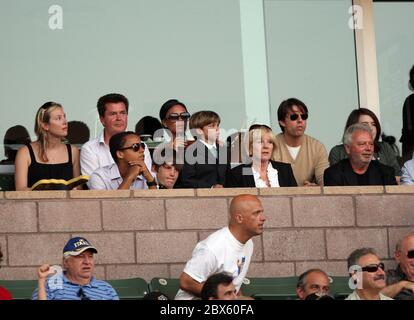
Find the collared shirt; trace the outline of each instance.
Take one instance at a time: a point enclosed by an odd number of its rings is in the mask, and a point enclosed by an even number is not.
[[[344,300],[364,300],[358,295],[356,290],[355,290]],[[391,298],[382,294],[383,293],[379,293],[379,300],[395,300]]]
[[[217,148],[216,144],[210,144],[205,141],[201,139],[199,141],[204,144],[214,157],[217,158]]]
[[[96,138],[89,141],[82,146],[80,154],[80,160],[81,170],[83,175],[91,175],[97,169],[101,167],[107,166],[115,163],[111,155],[109,147],[104,140],[104,131],[102,131],[100,135]],[[150,153],[148,148],[146,145],[144,152],[144,160],[147,167],[150,171],[152,167],[152,162]]]
[[[280,187],[279,183],[278,174],[278,170],[274,168],[273,167],[271,163],[269,162],[267,169],[267,174],[269,181],[271,187]],[[266,181],[262,180],[260,176],[260,172],[256,171],[256,169],[252,166],[253,177],[255,182],[255,186],[258,188],[265,188],[269,186],[266,183]]]
[[[48,300],[82,300],[81,298],[80,289],[82,289],[84,299],[95,300],[120,300],[116,292],[112,286],[108,283],[102,280],[98,280],[93,276],[91,280],[87,285],[81,285],[70,282],[68,278],[63,273],[61,286],[52,287],[47,279],[46,282],[46,294]],[[32,300],[38,300],[38,288],[33,291]]]
[[[99,168],[92,173],[89,180],[89,188],[92,190],[117,190],[122,183],[123,179],[116,163],[110,165]],[[148,189],[145,178],[140,174],[131,185],[129,189]],[[155,174],[151,172],[154,177]]]

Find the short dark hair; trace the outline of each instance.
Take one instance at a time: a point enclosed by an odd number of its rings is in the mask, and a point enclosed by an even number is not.
[[[292,110],[293,106],[297,106],[302,112],[308,114],[308,109],[306,105],[303,102],[296,98],[290,98],[281,102],[279,106],[277,111],[278,121],[284,121],[288,113],[288,112]],[[279,124],[280,127],[282,131],[283,133],[284,131],[284,127]]]
[[[219,115],[216,112],[207,110],[208,111],[199,111],[195,113],[191,116],[189,124],[191,129],[197,128],[202,129],[203,127],[212,123],[216,123],[220,124],[221,120]]]
[[[111,155],[115,162],[116,164],[118,161],[117,154],[116,154],[118,150],[122,148],[125,144],[126,136],[131,135],[137,136],[137,134],[131,131],[126,131],[114,135],[110,138],[109,142],[109,146]]]
[[[111,93],[103,96],[98,99],[97,105],[97,109],[100,117],[104,117],[104,116],[106,109],[106,104],[109,103],[117,103],[121,102],[125,104],[127,113],[128,113],[129,105],[128,99],[123,95],[118,93]]]
[[[348,256],[347,263],[348,271],[350,267],[354,265],[358,265],[358,260],[362,257],[368,254],[373,254],[371,255],[379,256],[373,248],[360,248],[355,250]]]
[[[413,66],[410,70],[409,77],[410,75],[409,81],[413,90],[414,90],[414,64]]]
[[[2,249],[1,248],[1,244],[0,247],[0,264],[2,262],[3,256]]]
[[[329,278],[325,271],[321,270],[323,269],[316,268],[312,268],[314,269],[310,269],[304,272],[299,276],[298,281],[296,287],[304,289],[306,282],[307,277],[310,273],[317,272],[324,274]]]
[[[219,273],[217,273],[210,276],[208,278],[204,284],[201,291],[201,299],[203,300],[207,300],[211,297],[215,298],[216,299],[218,298],[217,291],[219,285],[221,284],[228,285],[232,283],[233,282],[233,278],[230,274],[223,272]]]
[[[181,106],[187,111],[188,111],[185,105],[181,102],[176,99],[171,99],[167,101],[162,105],[160,110],[159,113],[160,120],[164,120],[166,117],[167,113],[169,109],[176,105],[180,105]]]

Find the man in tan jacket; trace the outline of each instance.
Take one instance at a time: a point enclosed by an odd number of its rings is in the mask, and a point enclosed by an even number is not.
[[[323,185],[323,175],[324,171],[329,165],[327,153],[323,144],[317,140],[305,134],[306,127],[308,116],[308,110],[305,104],[296,98],[289,98],[281,103],[278,109],[278,120],[282,133],[276,136],[276,144],[277,148],[273,151],[273,160],[291,164],[295,178],[297,182],[298,186]]]

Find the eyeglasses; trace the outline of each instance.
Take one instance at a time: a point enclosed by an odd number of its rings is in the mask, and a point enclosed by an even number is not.
[[[133,149],[134,152],[138,152],[140,149],[141,148],[145,150],[145,145],[142,141],[141,143],[135,143],[128,147],[125,147],[118,150],[122,150]]]
[[[184,112],[179,114],[177,113],[171,113],[167,118],[167,120],[174,121],[178,121],[179,119],[184,120],[184,121],[189,119],[190,118],[190,114],[188,112]]]
[[[80,288],[77,294],[78,297],[80,297],[80,300],[90,300],[90,298],[85,295],[82,288]]]
[[[414,258],[414,250],[411,250],[407,252],[407,258],[412,259]]]
[[[382,263],[368,265],[362,268],[361,270],[367,272],[371,273],[376,272],[377,272],[378,268],[382,268],[380,269],[385,270],[385,268],[384,263],[380,262]]]
[[[291,121],[296,121],[300,116],[302,120],[307,120],[308,118],[308,114],[306,113],[300,114],[294,113],[289,116],[289,117]]]

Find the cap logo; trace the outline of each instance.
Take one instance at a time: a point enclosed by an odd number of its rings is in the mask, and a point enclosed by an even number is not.
[[[73,247],[77,248],[81,246],[89,246],[90,244],[86,241],[83,239],[81,239],[73,245],[75,246]]]

